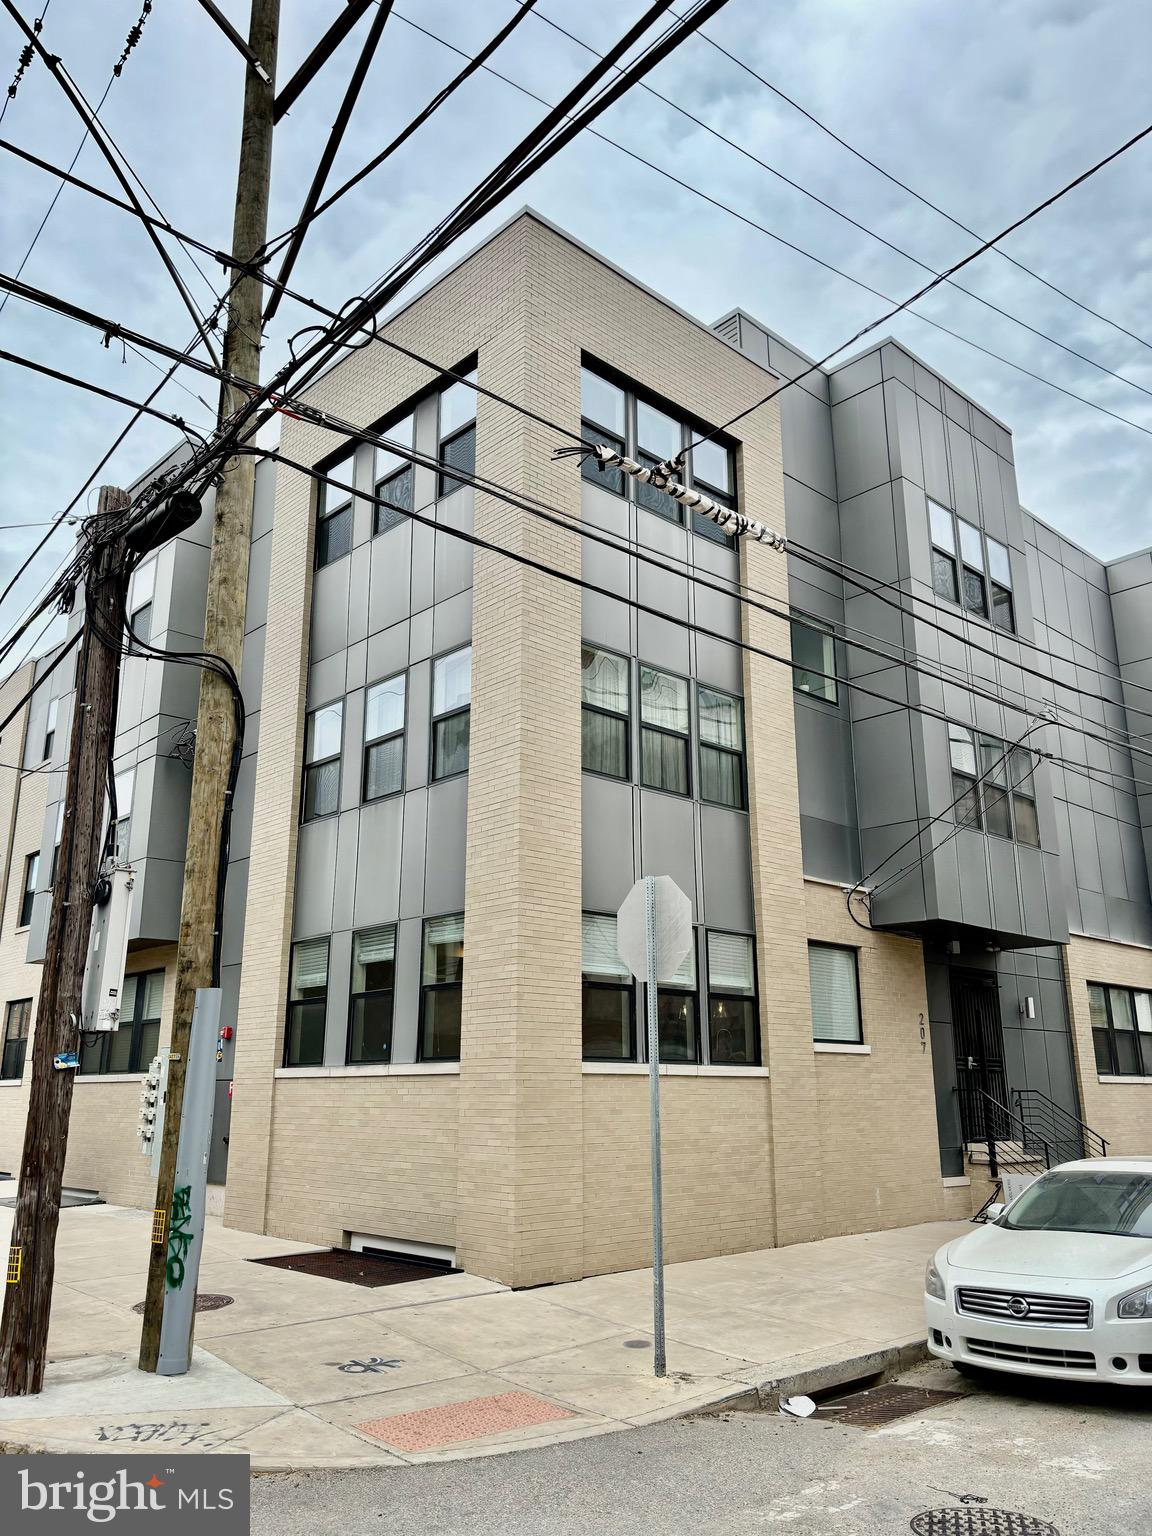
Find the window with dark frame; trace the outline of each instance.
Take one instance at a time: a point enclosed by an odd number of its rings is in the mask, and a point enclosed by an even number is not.
[[[365,693],[364,752],[362,800],[370,801],[400,792],[403,787],[405,734],[406,680],[404,672],[369,686]]]
[[[622,780],[630,778],[630,663],[629,658],[585,644],[581,649],[582,769]]]
[[[646,786],[685,796],[691,794],[689,690],[687,679],[643,664],[640,669],[641,783]]]
[[[80,1073],[109,1075],[145,1072],[158,1051],[165,977],[163,970],[125,975],[122,985],[118,1028],[92,1036],[81,1046]]]
[[[991,597],[991,616],[993,625],[1007,632],[1016,633],[1016,628],[1010,554],[1007,546],[985,534],[985,543],[987,567]]]
[[[433,663],[432,741],[432,780],[440,780],[466,772],[469,764],[471,671],[471,646],[466,646],[450,654],[436,658]]]
[[[1008,547],[949,509],[928,498],[933,590],[941,598],[1009,633],[1016,633],[1011,557]]]
[[[706,935],[709,1058],[711,1065],[760,1065],[760,1037],[758,1015],[754,940],[751,936],[710,931]]]
[[[617,916],[583,913],[582,918],[582,1023],[584,1060],[633,1061],[636,1056],[635,989],[631,973],[620,957],[617,948]]]
[[[396,926],[389,924],[353,933],[349,1030],[347,1061],[351,1064],[385,1063],[391,1060],[392,1046]]]
[[[139,566],[132,576],[129,599],[129,626],[132,633],[129,637],[128,653],[139,655],[151,639],[153,602],[155,586],[156,560],[152,559]]]
[[[980,739],[980,762],[983,779],[981,789],[985,828],[989,834],[1008,839],[1012,838],[1012,823],[1008,789],[1008,765],[1006,748],[1001,741],[982,735]]]
[[[476,464],[476,424],[477,398],[475,390],[463,382],[453,382],[439,395],[439,461],[448,468],[440,470],[438,496],[445,497],[469,482],[453,477],[452,470],[469,477],[474,476]],[[466,377],[474,384],[478,375],[474,368]]]
[[[863,1036],[859,989],[858,954],[855,948],[810,941],[808,945],[811,1009],[814,1043],[841,1044],[862,1044]]]
[[[329,961],[329,938],[324,937],[298,941],[292,945],[286,1020],[284,1062],[285,1067],[317,1066],[323,1064],[327,1001]]]
[[[701,1057],[697,1013],[696,945],[694,936],[693,944],[677,972],[669,981],[660,983],[657,989],[657,1013],[661,1063],[697,1063]]]
[[[1012,806],[1015,837],[1017,842],[1037,848],[1041,846],[1035,798],[1034,777],[1039,761],[1037,755],[1023,748],[1014,747],[1010,755],[1010,774],[1012,789]]]
[[[45,723],[45,731],[42,758],[45,762],[50,760],[53,751],[58,718],[59,698],[54,696],[48,702]]]
[[[736,511],[734,456],[731,449],[713,438],[699,443],[688,454],[691,487],[732,511]],[[698,512],[692,512],[692,529],[695,534],[728,547],[734,547],[734,539],[716,523]],[[690,440],[697,435],[688,429]]]
[[[699,799],[714,804],[741,810],[746,808],[743,703],[740,698],[710,687],[697,684],[697,713],[699,740]]]
[[[18,1080],[22,1078],[32,1011],[32,998],[11,1001],[6,1004],[3,1046],[0,1062],[0,1080]]]
[[[302,818],[305,822],[336,813],[339,808],[342,745],[343,701],[334,701],[310,712],[306,717],[304,778],[302,802]]]
[[[24,878],[17,926],[21,928],[29,926],[32,918],[37,885],[40,855],[38,850],[26,855],[24,863]]]
[[[949,723],[948,731],[953,796],[954,802],[953,815],[958,824],[980,830],[982,826],[981,805],[977,781],[979,776],[973,732],[966,727]]]
[[[374,475],[374,496],[379,499],[373,508],[373,537],[382,534],[408,521],[404,514],[414,512],[414,467],[412,462],[386,448],[378,445],[375,450]],[[383,435],[408,448],[414,448],[415,416],[411,413],[403,419],[383,429]]]
[[[581,368],[581,434],[586,440],[603,444],[624,456],[627,450],[627,397],[624,390],[586,368]],[[581,460],[581,476],[601,489],[619,496],[625,496],[625,475],[616,467],[602,469],[595,458],[590,455]]]
[[[348,554],[351,548],[353,525],[352,497],[350,492],[325,480],[320,483],[315,548],[315,566],[319,569]],[[329,471],[335,479],[348,483],[353,480],[353,459],[349,456]]]
[[[452,915],[424,919],[419,1060],[425,1061],[458,1061],[460,1054],[462,998],[464,960],[464,914]]]
[[[1152,1077],[1152,991],[1090,982],[1088,988],[1092,1032],[1097,1072],[1103,1076],[1129,1076]]]
[[[933,589],[937,595],[952,603],[959,603],[959,589],[955,525],[952,512],[930,499],[928,505],[931,541],[932,573]]]
[[[655,407],[638,398],[635,405],[637,451],[635,457],[645,468],[652,468],[677,457],[683,446],[683,428],[681,423]],[[633,494],[638,505],[671,522],[679,524],[684,521],[684,507],[664,491],[642,481],[633,481]]]
[[[1024,748],[1011,746],[1000,739],[973,732],[970,728],[949,722],[948,731],[955,821],[960,825],[1036,848],[1041,847],[1033,779],[1040,760],[1036,754]]]
[[[791,621],[791,650],[793,666],[793,690],[833,705],[838,704],[838,692],[835,637],[830,631],[822,629],[809,622],[793,617]]]

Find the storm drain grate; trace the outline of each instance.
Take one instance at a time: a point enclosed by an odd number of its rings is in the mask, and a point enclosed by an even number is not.
[[[71,1190],[66,1189],[61,1191],[60,1202],[60,1209],[88,1206],[101,1205],[105,1203],[101,1197],[91,1191]],[[0,1206],[15,1209],[18,1202],[16,1197],[0,1200]]]
[[[835,1402],[819,1404],[817,1415],[821,1421],[833,1421],[863,1428],[877,1427],[897,1419],[959,1399],[963,1393],[894,1384],[885,1384],[847,1395]]]
[[[1017,1512],[992,1508],[946,1507],[922,1512],[911,1521],[911,1530],[918,1536],[1060,1536],[1058,1529],[1046,1521]]]
[[[196,1313],[210,1312],[224,1308],[234,1303],[233,1297],[220,1293],[209,1293],[197,1292],[194,1309]],[[134,1304],[132,1311],[142,1315],[146,1308],[146,1303],[142,1301]]]
[[[396,1285],[458,1272],[438,1263],[371,1255],[340,1248],[325,1252],[290,1254],[254,1260],[250,1262],[300,1273],[370,1287]]]

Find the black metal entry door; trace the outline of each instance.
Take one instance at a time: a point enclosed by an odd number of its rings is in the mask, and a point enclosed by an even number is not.
[[[1004,1067],[1004,1047],[996,982],[980,974],[953,971],[951,981],[954,1042],[963,1138],[966,1144],[1004,1134],[1004,1128],[995,1124],[997,1116],[988,1101],[1003,1107],[1007,1104],[1007,1088]]]

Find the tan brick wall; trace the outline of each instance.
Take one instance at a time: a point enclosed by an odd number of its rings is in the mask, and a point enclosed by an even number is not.
[[[1064,952],[1074,1049],[1084,1121],[1109,1142],[1109,1154],[1152,1154],[1152,1081],[1144,1080],[1101,1082],[1095,1063],[1087,985],[1091,981],[1152,990],[1152,950],[1073,935]]]

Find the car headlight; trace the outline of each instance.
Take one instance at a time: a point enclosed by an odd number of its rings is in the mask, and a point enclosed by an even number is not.
[[[924,1283],[926,1294],[942,1301],[946,1299],[946,1289],[942,1278],[934,1260],[928,1262]],[[1152,1302],[1152,1291],[1149,1296]]]
[[[1120,1298],[1117,1304],[1117,1317],[1123,1319],[1152,1319],[1152,1285],[1132,1292]]]

